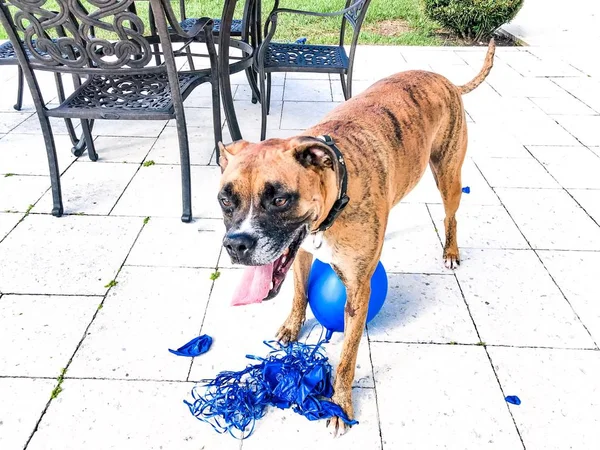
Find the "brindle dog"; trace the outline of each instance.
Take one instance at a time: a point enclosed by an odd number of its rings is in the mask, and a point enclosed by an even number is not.
[[[442,197],[445,210],[445,242],[443,257],[446,267],[455,269],[460,263],[456,234],[457,222],[455,216],[461,197],[461,170],[467,147],[467,126],[461,96],[480,85],[492,69],[495,46],[492,39],[481,72],[470,82],[458,88],[442,75],[424,71],[407,71],[383,79],[364,92],[339,106],[301,136],[284,139],[271,139],[258,143],[238,141],[226,146],[220,145],[222,176],[219,198],[227,231],[224,244],[234,262],[251,266],[244,288],[252,292],[244,302],[249,303],[276,296],[288,270],[293,263],[295,293],[291,312],[277,333],[277,338],[284,343],[296,340],[304,320],[307,304],[306,287],[313,256],[330,263],[346,287],[345,330],[341,358],[336,372],[334,400],[352,418],[352,387],[359,344],[365,325],[370,293],[370,279],[380,258],[390,209],[415,187],[429,164]],[[326,232],[316,232],[338,198],[340,186],[338,160],[331,148],[317,137],[330,135],[343,155],[347,169],[349,205]],[[336,431],[345,432],[346,425],[337,417],[329,421]]]

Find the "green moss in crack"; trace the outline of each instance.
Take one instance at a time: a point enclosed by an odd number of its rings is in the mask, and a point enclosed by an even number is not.
[[[64,380],[64,377],[68,369],[64,368],[63,367],[60,374],[57,378],[58,383],[57,384],[53,390],[51,394],[51,398],[54,399],[58,397],[58,396],[62,391],[62,384]]]
[[[144,225],[148,224],[149,220],[150,222],[150,218],[149,216],[145,218],[144,219],[143,221]]]
[[[211,273],[210,278],[210,279],[214,281],[215,280],[219,278],[221,274],[217,269],[215,272]]]
[[[111,288],[114,287],[119,283],[115,280],[111,280],[108,284],[103,287],[107,288]]]
[[[149,161],[145,161],[143,164],[144,167],[148,167],[156,164],[155,163],[153,160],[147,160]]]

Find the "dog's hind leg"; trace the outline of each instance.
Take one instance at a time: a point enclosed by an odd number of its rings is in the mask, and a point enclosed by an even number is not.
[[[295,290],[292,309],[288,317],[278,331],[275,338],[284,344],[297,340],[300,330],[305,319],[307,304],[307,284],[313,258],[312,254],[300,248],[293,264],[294,286]]]
[[[462,192],[461,171],[467,147],[467,131],[464,116],[458,118],[452,129],[442,137],[439,142],[435,142],[431,152],[430,166],[443,201],[445,212],[444,224],[445,228],[445,241],[443,253],[444,264],[447,268],[454,269],[460,264],[460,260],[457,239],[457,222],[455,216],[459,206]]]

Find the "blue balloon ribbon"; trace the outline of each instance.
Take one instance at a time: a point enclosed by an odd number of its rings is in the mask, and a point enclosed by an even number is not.
[[[204,380],[191,391],[192,402],[184,401],[196,418],[211,425],[219,433],[229,432],[233,436],[242,440],[253,434],[256,421],[265,415],[267,406],[271,405],[283,409],[288,408],[312,421],[337,416],[350,426],[359,423],[347,416],[340,406],[328,400],[334,392],[331,380],[332,369],[322,347],[325,341],[321,339],[314,345],[297,342],[284,346],[276,341],[264,341],[271,350],[265,358],[247,354],[248,359],[259,361],[238,372],[228,371],[221,372],[213,380]]]
[[[169,349],[169,352],[179,356],[193,357],[198,356],[208,351],[212,343],[212,337],[207,335],[203,335],[193,339],[178,349],[176,350]]]

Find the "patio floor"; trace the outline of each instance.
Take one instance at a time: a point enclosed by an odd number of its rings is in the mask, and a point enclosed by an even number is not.
[[[228,305],[240,273],[221,252],[222,227],[216,197],[219,174],[212,153],[209,88],[200,88],[187,103],[193,170],[194,223],[181,224],[179,168],[175,128],[164,122],[99,122],[94,129],[100,161],[72,157],[66,133],[58,138],[66,217],[52,218],[45,150],[29,96],[21,113],[12,111],[16,89],[16,70],[4,66],[0,72],[4,93],[0,98],[0,446],[1,450],[163,449],[461,449],[593,449],[600,443],[600,295],[597,282],[600,254],[600,80],[538,48],[498,48],[494,69],[485,83],[464,99],[469,118],[470,143],[462,181],[472,192],[463,196],[458,218],[463,263],[455,273],[442,268],[443,208],[430,172],[392,213],[382,259],[388,273],[390,290],[383,310],[368,326],[360,348],[354,394],[358,425],[342,438],[331,440],[323,422],[310,422],[290,411],[272,410],[258,424],[254,435],[242,443],[194,419],[183,404],[196,380],[246,366],[245,354],[266,354],[262,340],[271,339],[292,305],[290,276],[277,300],[234,309]],[[482,66],[485,48],[441,48],[359,47],[356,65],[356,92],[390,73],[415,68],[434,70],[461,84],[471,79]],[[268,137],[290,136],[312,124],[343,100],[338,78],[293,75],[275,77]],[[242,73],[234,76],[236,105],[245,139],[258,139],[259,105],[253,105]],[[168,353],[200,333],[214,336],[212,350],[194,361]],[[341,335],[325,347],[334,364],[339,358]],[[60,394],[50,398],[62,369],[67,369]],[[504,397],[518,394],[523,404],[509,406]],[[315,322],[310,313],[302,337]],[[218,268],[221,276],[213,282],[210,275]],[[57,132],[66,132],[57,120]]]

